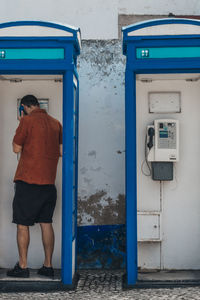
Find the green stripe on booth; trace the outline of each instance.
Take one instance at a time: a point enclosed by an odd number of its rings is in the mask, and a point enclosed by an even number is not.
[[[21,49],[0,49],[0,59],[64,59],[64,49],[62,48],[37,48],[28,49],[25,48]]]
[[[160,58],[187,58],[200,57],[200,47],[157,47],[153,48],[137,48],[136,51],[136,58],[139,59],[149,59],[149,58],[153,59]]]

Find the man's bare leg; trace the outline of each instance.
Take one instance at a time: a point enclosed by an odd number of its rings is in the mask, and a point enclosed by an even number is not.
[[[45,255],[44,266],[47,267],[52,267],[52,258],[54,247],[54,232],[53,227],[51,223],[40,223],[42,234],[42,239],[44,250]]]
[[[27,268],[27,258],[29,242],[30,242],[29,228],[28,226],[20,225],[18,223],[17,228],[17,241],[19,256],[19,266],[22,268]]]

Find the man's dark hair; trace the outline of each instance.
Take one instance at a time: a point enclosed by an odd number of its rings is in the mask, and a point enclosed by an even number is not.
[[[34,106],[39,106],[39,103],[37,99],[34,95],[27,95],[22,98],[20,103],[29,107]]]

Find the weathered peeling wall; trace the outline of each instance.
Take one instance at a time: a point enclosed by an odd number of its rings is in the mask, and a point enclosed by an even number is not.
[[[117,40],[112,40],[108,41],[83,41],[82,50],[79,60],[80,92],[79,131],[79,190],[78,213],[78,224],[82,226],[85,225],[100,225],[121,224],[125,224],[125,151],[125,139],[124,90],[124,81],[125,59],[122,54],[121,42]]]

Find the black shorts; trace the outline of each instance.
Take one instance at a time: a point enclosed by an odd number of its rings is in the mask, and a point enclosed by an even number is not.
[[[43,185],[29,184],[25,182],[21,181],[17,181],[15,184],[15,194],[13,202],[13,223],[27,226],[31,226],[35,223],[52,223],[52,219],[54,210],[56,205],[57,193],[55,185]]]

